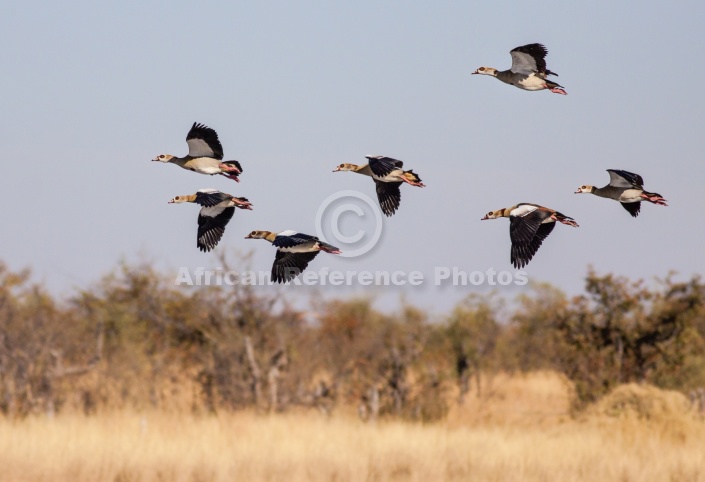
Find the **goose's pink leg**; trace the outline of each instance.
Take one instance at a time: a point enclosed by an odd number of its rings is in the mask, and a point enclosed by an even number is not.
[[[223,163],[220,163],[218,166],[222,171],[227,172],[232,172],[241,173],[241,172],[236,166]]]
[[[562,223],[568,225],[575,227],[579,227],[579,226],[576,221],[571,218],[566,218],[568,217],[562,218],[558,218],[555,214],[550,217],[555,220]]]
[[[234,180],[237,182],[241,182],[240,181],[238,177],[239,171],[238,172],[234,172],[231,174],[224,173],[219,173],[227,178]]]
[[[425,185],[421,182],[411,181],[403,177],[402,176],[402,181],[407,183],[413,186],[420,187],[425,187]]]
[[[664,206],[668,206],[667,201],[667,200],[657,194],[649,195],[642,193],[641,197],[655,204]]]

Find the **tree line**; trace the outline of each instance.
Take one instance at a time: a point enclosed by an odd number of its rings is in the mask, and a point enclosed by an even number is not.
[[[488,377],[497,372],[559,371],[571,382],[575,410],[597,400],[620,383],[643,382],[686,392],[705,388],[705,286],[698,276],[679,282],[671,276],[649,283],[609,274],[586,273],[584,293],[571,297],[549,284],[531,284],[517,299],[505,300],[494,294],[469,296],[444,316],[432,317],[409,303],[392,314],[381,313],[365,298],[313,302],[306,310],[293,308],[275,292],[262,292],[245,285],[180,287],[149,264],[122,264],[95,285],[60,299],[32,280],[29,271],[13,272],[0,262],[0,415],[16,419],[36,413],[52,414],[64,410],[80,410],[89,415],[104,410],[128,408],[183,409],[203,413],[249,409],[275,412],[304,407],[330,413],[340,408],[355,409],[363,419],[394,417],[423,421],[442,420],[451,405],[473,394],[482,396]]]

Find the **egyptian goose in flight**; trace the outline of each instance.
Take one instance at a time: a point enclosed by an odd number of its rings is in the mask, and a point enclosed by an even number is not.
[[[492,211],[485,215],[482,220],[510,217],[510,237],[512,245],[510,259],[514,267],[518,269],[526,266],[536,253],[544,240],[553,230],[556,221],[578,228],[577,222],[572,218],[566,216],[552,209],[535,204],[527,203],[521,203],[509,208]]]
[[[413,186],[421,187],[425,187],[418,175],[411,170],[403,171],[403,162],[389,157],[377,155],[378,156],[365,156],[369,161],[369,163],[361,166],[347,163],[340,164],[333,172],[344,171],[351,171],[372,177],[376,185],[376,190],[380,205],[383,212],[386,216],[392,216],[396,211],[400,204],[400,187],[402,183],[407,183]]]
[[[342,252],[337,248],[320,240],[316,237],[290,230],[286,230],[279,233],[275,233],[268,231],[253,231],[244,238],[247,239],[264,239],[272,243],[277,249],[271,273],[272,280],[277,283],[287,282],[294,278],[304,271],[308,265],[317,255],[321,251],[333,254],[338,254]]]
[[[630,213],[632,217],[637,217],[640,211],[641,201],[645,200],[658,205],[668,206],[667,201],[659,194],[645,191],[643,187],[643,178],[639,175],[624,170],[608,169],[610,180],[609,184],[601,188],[597,188],[590,185],[581,185],[575,193],[590,193],[602,197],[619,201],[626,210]]]
[[[500,71],[494,68],[486,67],[479,67],[473,74],[492,75],[503,82],[525,90],[534,91],[547,89],[554,93],[568,95],[561,85],[547,79],[548,75],[559,75],[547,69],[545,59],[548,52],[544,44],[534,43],[518,47],[511,50],[512,64],[510,70]]]
[[[247,198],[233,196],[214,189],[202,189],[191,195],[177,196],[170,200],[169,203],[177,203],[192,202],[202,206],[198,218],[197,246],[201,251],[206,252],[216,247],[223,235],[226,226],[232,217],[236,208],[252,210],[252,205]]]
[[[223,161],[223,149],[215,130],[204,125],[195,122],[185,138],[190,149],[188,155],[180,158],[169,154],[161,154],[152,160],[167,163],[172,163],[189,170],[203,174],[212,175],[219,174],[239,182],[238,176],[242,173],[242,168],[239,162],[235,160]]]

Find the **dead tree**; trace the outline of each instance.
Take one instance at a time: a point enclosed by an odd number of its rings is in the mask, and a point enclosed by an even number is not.
[[[254,350],[250,336],[245,336],[244,339],[246,354],[250,368],[251,374],[251,389],[255,407],[259,409],[262,398],[262,376],[260,368],[255,356]]]
[[[280,349],[271,357],[268,375],[268,381],[270,396],[269,411],[277,411],[280,406],[278,383],[280,377],[288,364],[288,360],[284,350]]]

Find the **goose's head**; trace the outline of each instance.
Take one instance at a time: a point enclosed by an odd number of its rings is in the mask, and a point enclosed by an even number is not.
[[[357,170],[359,166],[352,164],[346,163],[342,163],[336,167],[333,172],[344,171],[353,171]]]
[[[268,231],[263,231],[255,230],[257,231],[253,231],[246,236],[245,239],[263,239],[267,237],[267,236],[272,233]]]
[[[593,186],[589,185],[581,185],[575,192],[575,194],[582,193],[592,193],[597,189]]]
[[[495,219],[503,217],[505,209],[501,209],[499,210],[491,211],[486,214],[481,220]]]
[[[497,69],[489,67],[479,67],[479,68],[472,73],[472,74],[476,74],[487,75],[496,76],[497,74]]]
[[[160,155],[152,159],[152,161],[157,161],[161,162],[166,163],[170,162],[174,157],[173,155],[167,154],[160,154]]]
[[[176,196],[167,202],[170,203],[178,203],[191,202],[195,199],[195,195],[184,195],[180,196]]]

